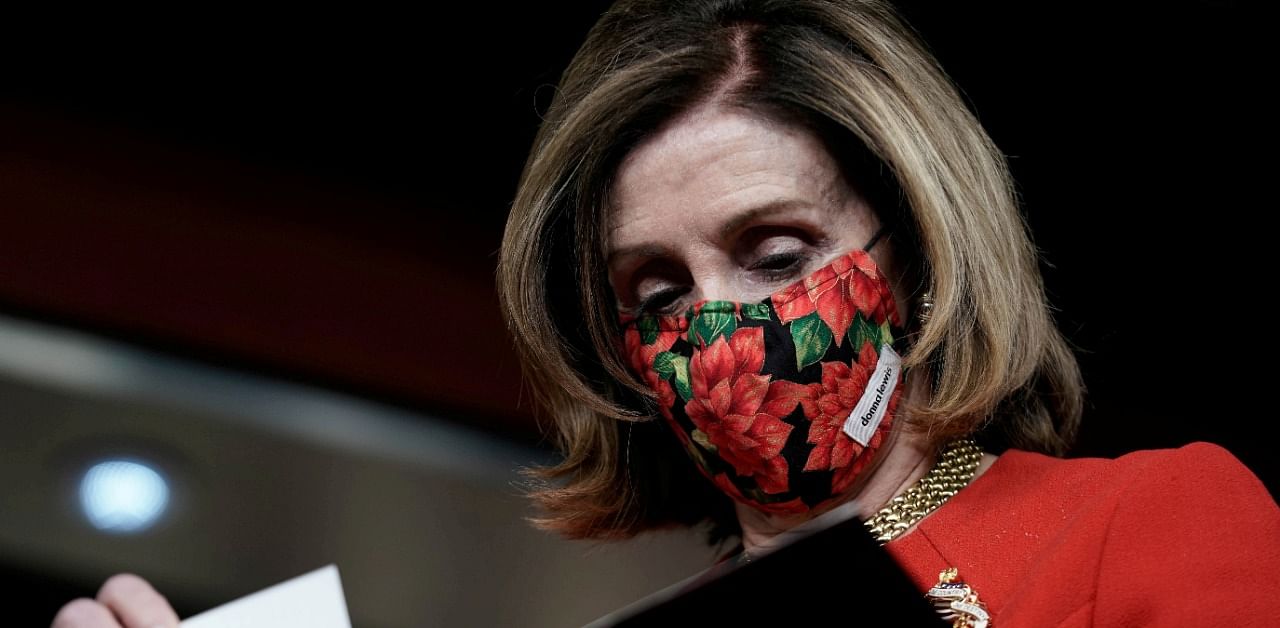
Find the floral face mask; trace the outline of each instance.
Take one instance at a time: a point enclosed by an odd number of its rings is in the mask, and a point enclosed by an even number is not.
[[[721,490],[739,502],[769,513],[790,514],[810,511],[844,492],[866,468],[886,438],[903,391],[900,359],[892,344],[903,334],[890,285],[867,253],[879,234],[863,249],[851,251],[760,302],[700,301],[680,315],[621,315],[625,350],[630,367],[656,395],[658,408],[702,473]]]

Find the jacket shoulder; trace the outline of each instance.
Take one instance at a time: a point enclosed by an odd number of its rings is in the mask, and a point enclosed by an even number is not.
[[[1280,510],[1258,478],[1225,448],[1207,443],[1194,443],[1177,449],[1140,452],[1117,459],[1117,463],[1129,457],[1126,481],[1118,493],[1102,551],[1096,588],[1095,621],[1120,625],[1168,625],[1188,622],[1195,625],[1259,625],[1271,615],[1270,602],[1280,597],[1280,586],[1273,576],[1280,567]]]
[[[999,462],[1002,488],[1024,494],[1026,498],[1042,501],[1047,497],[1056,497],[1070,501],[1124,492],[1130,493],[1129,498],[1141,501],[1158,498],[1171,492],[1184,494],[1188,491],[1229,492],[1271,498],[1259,479],[1232,454],[1220,445],[1204,442],[1196,442],[1178,448],[1141,450],[1115,458],[1057,458],[1034,452],[1011,450],[1003,454]]]

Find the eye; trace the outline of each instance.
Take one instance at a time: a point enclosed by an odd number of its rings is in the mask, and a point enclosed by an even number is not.
[[[739,239],[735,246],[740,265],[759,283],[775,283],[799,276],[817,252],[818,245],[822,238],[806,229],[790,226],[761,225],[747,230]]]
[[[806,266],[809,260],[808,256],[800,253],[780,253],[766,256],[761,258],[746,269],[758,277],[761,282],[768,283],[776,283],[792,279],[798,278],[802,271]]]
[[[805,256],[796,252],[769,254],[759,259],[748,267],[748,270],[756,271],[768,276],[780,278],[797,272],[805,260]]]
[[[674,303],[689,290],[687,288],[671,288],[657,291],[648,296],[643,298],[637,309],[639,313],[650,314],[670,314],[669,310]]]
[[[621,305],[637,315],[664,315],[671,312],[678,301],[692,290],[692,279],[688,271],[681,263],[665,258],[653,258],[621,278],[622,291]]]

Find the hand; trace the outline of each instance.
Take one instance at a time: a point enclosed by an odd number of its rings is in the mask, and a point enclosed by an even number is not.
[[[166,599],[142,578],[131,574],[117,574],[106,581],[99,591],[95,600],[84,598],[74,600],[63,606],[54,619],[51,628],[178,628],[179,618]]]

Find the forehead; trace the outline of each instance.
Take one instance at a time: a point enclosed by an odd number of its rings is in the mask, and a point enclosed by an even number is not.
[[[844,195],[836,163],[817,136],[802,127],[771,121],[737,111],[710,107],[696,110],[668,124],[629,153],[620,166],[611,191],[607,219],[607,247],[609,252],[654,242],[677,243],[696,238],[711,238],[742,215],[770,209],[791,209],[829,207],[839,204],[830,202]]]

